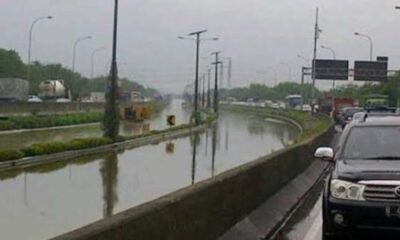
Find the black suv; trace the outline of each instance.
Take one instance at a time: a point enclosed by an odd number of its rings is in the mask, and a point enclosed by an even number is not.
[[[328,177],[323,197],[323,231],[324,239],[333,239],[337,236],[359,229],[400,230],[400,116],[369,116],[367,112],[365,115],[350,123],[343,132],[335,152],[330,148],[318,148],[315,154],[315,158],[333,162],[334,166]]]

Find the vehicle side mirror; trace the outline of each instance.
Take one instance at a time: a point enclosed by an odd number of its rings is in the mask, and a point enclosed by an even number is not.
[[[333,162],[334,153],[332,148],[328,147],[320,147],[315,151],[314,156],[315,158],[320,160],[325,161]]]

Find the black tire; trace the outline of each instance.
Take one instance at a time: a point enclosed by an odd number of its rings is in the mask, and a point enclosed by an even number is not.
[[[323,219],[322,234],[322,239],[325,240],[334,240],[338,239],[345,240],[341,238],[342,234],[338,232],[327,222]]]

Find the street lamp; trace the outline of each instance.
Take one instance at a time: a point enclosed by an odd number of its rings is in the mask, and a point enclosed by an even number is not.
[[[117,55],[117,46],[118,24],[118,0],[115,0],[114,9],[113,37],[112,50],[112,57],[110,73],[109,79],[107,81],[106,101],[104,117],[103,122],[103,136],[111,139],[116,142],[119,134],[119,117],[118,90],[118,86]]]
[[[372,61],[373,57],[373,42],[371,37],[367,35],[356,32],[355,31],[354,35],[366,38],[369,40],[370,44],[370,61]]]
[[[321,45],[321,48],[327,50],[331,52],[334,60],[336,60],[336,53],[332,48],[324,46],[325,45]],[[334,104],[335,99],[334,92],[334,91],[336,87],[336,82],[337,81],[333,80],[332,85],[332,100],[333,98],[332,104]],[[334,106],[332,105],[332,110]],[[371,60],[372,62],[372,59]]]
[[[32,39],[33,31],[35,24],[42,20],[49,20],[54,18],[51,16],[46,16],[44,17],[40,17],[34,20],[32,23],[30,27],[29,35],[28,46],[28,62],[27,75],[27,79],[29,82],[31,75],[31,57]]]
[[[217,38],[205,39],[201,39],[200,36],[203,33],[207,32],[207,30],[203,30],[201,31],[193,32],[187,35],[191,36],[195,36],[195,38],[190,38],[179,36],[178,39],[185,40],[195,40],[196,42],[196,54],[195,73],[195,79],[194,98],[194,115],[195,125],[199,124],[199,120],[198,103],[198,92],[199,82],[198,84],[199,78],[199,64],[200,46],[200,42],[203,40],[220,40]]]
[[[94,76],[94,59],[96,54],[101,51],[106,49],[105,47],[101,47],[101,48],[96,49],[92,52],[91,57],[91,78],[95,77]]]
[[[324,49],[325,49],[331,52],[334,60],[336,60],[336,53],[332,48],[324,46],[325,45],[321,45],[321,48]]]
[[[75,72],[75,68],[76,56],[76,52],[78,43],[80,43],[82,41],[92,39],[92,36],[86,36],[79,38],[75,41],[73,49],[73,55],[72,68],[72,72]]]

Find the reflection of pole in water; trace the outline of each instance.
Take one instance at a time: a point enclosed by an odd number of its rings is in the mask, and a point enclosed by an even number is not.
[[[212,130],[212,166],[211,171],[212,169],[212,177],[214,177],[215,169],[215,161],[216,149],[217,131],[216,133],[217,127],[218,126],[214,126]]]
[[[25,171],[24,176],[24,202],[26,206],[29,206],[28,202],[28,198],[27,194],[28,196],[27,191],[28,191],[27,180],[27,174]]]
[[[196,161],[197,147],[199,134],[195,134],[193,138],[191,138],[192,152],[192,161],[191,174],[192,182],[191,180],[192,186],[195,182],[195,177],[196,165]]]
[[[205,144],[205,156],[207,159],[208,151],[208,130],[206,131]]]
[[[112,152],[104,158],[104,159],[101,163],[100,167],[100,171],[102,179],[103,191],[103,199],[104,203],[103,208],[103,217],[106,218],[112,216],[115,204],[118,200],[117,191],[116,193],[116,188],[118,181],[118,158],[116,152]]]
[[[225,132],[225,151],[226,153],[229,149],[229,121],[226,121]]]

